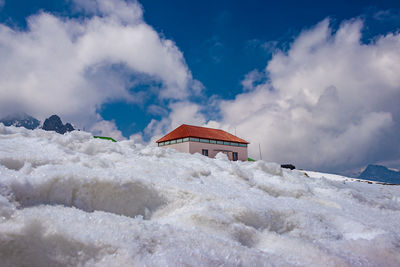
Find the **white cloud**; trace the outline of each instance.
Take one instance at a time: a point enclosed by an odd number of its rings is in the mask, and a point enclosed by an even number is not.
[[[373,18],[379,21],[386,21],[399,22],[400,20],[400,10],[398,9],[390,9],[386,10],[381,10],[373,14]]]
[[[127,2],[120,0],[75,0],[78,5],[92,15],[85,18],[66,18],[43,12],[29,17],[26,30],[15,29],[0,24],[0,57],[2,61],[0,68],[0,116],[15,111],[23,111],[41,119],[55,113],[80,127],[88,127],[99,118],[95,111],[103,104],[115,100],[138,101],[143,93],[128,89],[143,81],[153,81],[161,85],[155,93],[161,98],[169,100],[174,99],[184,100],[192,93],[192,84],[196,85],[180,51],[172,41],[160,37],[157,32],[143,21],[141,6],[136,2]],[[198,84],[193,90],[199,91]],[[132,75],[137,79],[132,81]]]
[[[265,74],[257,70],[254,70],[245,75],[245,79],[243,80],[242,80],[241,84],[243,88],[243,89],[248,90],[254,88],[256,82],[260,81],[264,76]]]
[[[134,23],[141,22],[143,13],[142,9],[140,5],[137,1],[126,2],[122,0],[73,0],[78,10],[80,9],[84,11],[89,14],[94,14],[98,15],[111,17],[125,23]]]
[[[118,129],[115,123],[115,121],[109,121],[101,120],[94,124],[90,129],[90,130],[94,135],[98,135],[107,137],[111,137],[118,141],[120,141],[126,139]]]
[[[344,171],[377,161],[388,161],[400,158],[398,149],[400,142],[398,135],[400,128],[400,37],[398,33],[379,36],[369,44],[362,44],[360,40],[363,23],[359,20],[345,21],[334,34],[327,19],[312,28],[302,32],[295,40],[287,52],[278,51],[267,65],[264,77],[260,78],[260,72],[250,72],[242,83],[246,91],[239,95],[232,101],[221,101],[220,106],[222,117],[220,127],[227,128],[235,126],[239,136],[251,141],[250,154],[258,158],[258,143],[262,145],[263,159],[285,163],[294,163],[299,167],[332,171]],[[261,83],[257,83],[257,79],[265,79]]]
[[[168,115],[168,111],[167,109],[160,106],[159,105],[151,104],[151,105],[147,107],[146,111],[149,115],[150,114],[158,116],[163,116],[163,117]]]
[[[182,124],[203,125],[206,123],[206,117],[202,114],[200,105],[189,101],[181,101],[179,102],[171,103],[168,107],[170,111],[168,116],[165,117],[160,120],[153,119],[147,126],[142,133],[136,133],[130,137],[136,141],[134,142],[139,142],[143,143],[144,137],[152,137],[147,144],[154,145],[156,140],[160,138],[166,133],[176,128]]]

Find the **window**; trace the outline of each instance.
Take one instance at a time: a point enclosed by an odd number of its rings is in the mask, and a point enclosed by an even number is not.
[[[177,139],[177,141],[176,139],[177,143],[182,143],[182,139]]]
[[[207,156],[208,156],[208,150],[206,149],[202,149],[202,155]]]
[[[190,141],[199,142],[199,138],[191,138],[193,137],[189,138]]]
[[[200,142],[205,143],[209,143],[209,139],[200,139]]]
[[[223,145],[223,141],[217,141],[217,144]]]
[[[233,161],[237,161],[238,159],[238,152],[232,152]]]
[[[170,144],[175,144],[176,142],[176,140],[172,140],[171,139]]]
[[[247,144],[244,144],[240,143],[239,146],[242,147],[247,147]]]
[[[239,144],[235,142],[231,142],[231,146],[239,146]]]
[[[183,138],[183,142],[185,142],[189,141],[189,138]]]
[[[170,141],[165,141],[165,145],[169,145],[170,143]]]
[[[216,140],[210,140],[211,145],[212,144],[216,144]]]
[[[230,145],[230,142],[228,142],[224,141],[223,144],[226,145]]]

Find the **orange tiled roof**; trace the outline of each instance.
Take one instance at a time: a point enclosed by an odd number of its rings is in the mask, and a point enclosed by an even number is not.
[[[181,138],[192,137],[210,139],[223,141],[236,142],[246,144],[250,143],[229,133],[222,130],[203,127],[189,125],[183,124],[160,139],[156,141],[158,143],[167,141]]]

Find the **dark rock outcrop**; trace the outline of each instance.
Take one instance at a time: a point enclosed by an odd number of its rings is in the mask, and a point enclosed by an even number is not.
[[[377,181],[386,183],[395,184],[400,184],[400,171],[397,171],[391,170],[384,166],[376,165],[368,165],[366,169],[360,174],[359,178],[367,180]]]
[[[33,117],[24,113],[16,113],[18,114],[9,115],[2,119],[0,121],[2,123],[6,126],[11,126],[22,127],[33,130],[34,129],[38,128],[40,124],[40,121]]]
[[[74,130],[73,126],[69,123],[63,124],[59,116],[55,115],[52,115],[44,121],[42,128],[43,130],[50,131],[54,131],[58,133],[63,134]]]
[[[65,126],[66,132],[70,132],[75,130],[71,124],[70,123],[66,123]]]

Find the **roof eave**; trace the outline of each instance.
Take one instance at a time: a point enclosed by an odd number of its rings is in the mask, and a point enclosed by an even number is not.
[[[211,139],[209,140],[223,141],[230,142],[234,142],[244,144],[249,144],[251,143],[246,141],[242,142],[236,141],[231,141],[216,139]],[[161,140],[164,138],[160,138],[160,139],[155,142],[158,143],[165,142],[167,141],[176,140],[176,138],[167,139],[165,140]],[[186,138],[191,138],[189,137],[198,138],[202,138],[204,137],[192,136],[182,136],[184,137],[180,137],[177,139]],[[209,139],[208,137],[207,139]]]

